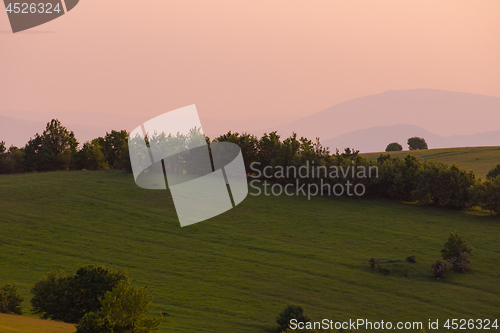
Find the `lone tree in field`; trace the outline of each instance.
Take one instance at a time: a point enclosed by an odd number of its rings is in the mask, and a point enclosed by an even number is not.
[[[399,143],[395,142],[393,142],[388,145],[385,150],[386,152],[397,151],[402,151],[403,149],[403,148]]]
[[[444,245],[444,247],[441,251],[443,259],[447,260],[454,257],[458,257],[461,253],[465,252],[471,255],[472,249],[468,244],[464,236],[458,233],[458,231],[453,231],[455,232],[450,232],[450,235],[447,241]]]
[[[424,138],[416,137],[412,137],[408,139],[407,143],[409,147],[410,150],[417,150],[428,149],[428,146]]]
[[[447,260],[451,265],[454,271],[462,273],[471,269],[470,266],[471,263],[469,259],[472,249],[468,244],[464,236],[461,235],[456,231],[450,233],[450,235],[442,250],[441,250],[443,259]]]
[[[425,142],[424,138],[420,138],[415,136],[413,137],[408,139],[408,148],[411,150],[430,149],[429,148],[427,145],[427,142]]]

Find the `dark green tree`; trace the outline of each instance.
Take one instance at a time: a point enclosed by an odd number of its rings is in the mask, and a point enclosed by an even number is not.
[[[22,313],[22,302],[25,300],[19,295],[18,291],[17,286],[9,284],[4,285],[0,285],[0,313],[12,314],[16,314],[21,315]]]
[[[34,138],[29,141],[25,148],[25,164],[28,171],[46,171],[65,170],[69,169],[71,160],[77,150],[78,144],[73,132],[68,131],[57,119],[52,119],[47,125],[42,135],[36,134]]]
[[[246,170],[250,170],[249,167],[251,163],[257,161],[258,149],[258,139],[253,135],[246,133],[239,134],[238,132],[232,133],[231,131],[214,139],[213,142],[229,142],[233,143],[238,144],[242,152],[244,162]]]
[[[127,140],[122,147],[122,151],[118,160],[115,166],[116,169],[123,170],[127,172],[132,173],[132,167],[130,159],[130,154],[128,144],[128,138]]]
[[[74,308],[73,298],[72,298],[74,291],[69,277],[67,277],[64,271],[60,270],[56,271],[51,271],[37,282],[35,284],[31,291],[35,296],[31,299],[32,313],[40,315],[44,319],[50,319],[71,322],[75,319],[67,315],[67,311]]]
[[[470,208],[473,201],[473,189],[475,182],[475,174],[471,171],[460,170],[456,164],[450,166],[440,162],[431,161],[423,164],[423,168],[416,176],[415,189],[413,193],[414,199],[423,203],[427,203],[446,208],[459,209],[463,209]]]
[[[99,300],[106,292],[111,291],[121,280],[128,280],[127,276],[123,273],[100,266],[89,265],[79,269],[74,276],[66,276],[64,271],[56,271],[50,272],[39,281],[35,285],[32,290],[34,296],[31,301],[33,308],[32,312],[39,315],[45,319],[59,320],[71,323],[76,323],[80,321],[87,312],[98,312],[101,306]]]
[[[492,180],[500,175],[500,164],[498,164],[494,169],[490,170],[486,176],[486,177],[488,180]]]
[[[103,297],[106,292],[110,291],[122,281],[128,281],[126,274],[103,266],[88,265],[77,270],[76,274],[73,278],[75,288],[78,290],[74,296],[74,302],[76,307],[75,311],[77,316],[79,317],[77,321],[82,318],[85,313],[91,312],[95,312],[100,309],[100,304],[99,297]]]
[[[458,231],[453,231],[455,232],[450,232],[450,235],[442,250],[441,251],[443,259],[447,260],[458,257],[464,252],[470,255],[472,251],[472,249],[468,244],[464,236],[458,233]]]
[[[95,139],[91,142],[86,142],[82,148],[74,156],[72,166],[73,169],[82,170],[80,169],[95,170],[104,170],[109,168],[109,165],[105,156],[97,139]]]
[[[122,154],[123,148],[127,141],[129,134],[127,131],[123,130],[119,131],[113,130],[109,133],[106,133],[106,135],[99,143],[105,156],[107,161],[110,168],[117,168],[120,160],[120,155]]]
[[[11,164],[11,173],[21,173],[25,171],[24,162],[24,150],[19,148],[15,146],[11,146],[9,149],[7,154]]]
[[[484,209],[489,210],[494,213],[498,216],[500,216],[500,177],[496,177],[491,179],[484,182],[478,182],[474,188],[475,198],[478,204]]]
[[[280,154],[281,143],[280,138],[276,131],[274,131],[268,134],[266,132],[260,139],[258,143],[259,158],[259,162],[262,163],[262,166],[271,166],[278,165],[278,161]]]
[[[68,130],[63,126],[62,126],[60,121],[56,119],[52,119],[50,123],[49,122],[42,136],[43,144],[47,149],[49,156],[50,170],[68,170],[72,155],[76,152],[78,144],[73,132]]]
[[[162,321],[163,317],[161,314],[157,317],[153,317],[150,312],[150,305],[153,299],[153,295],[146,288],[138,288],[131,286],[129,280],[124,280],[114,287],[112,291],[106,293],[100,303],[102,310],[96,313],[92,312],[85,315],[78,325],[76,333],[109,333],[113,332],[128,333],[146,333],[157,330]]]
[[[388,145],[385,150],[386,152],[397,151],[402,151],[403,149],[403,148],[399,143],[395,142],[389,144]]]
[[[114,333],[113,326],[108,320],[98,313],[90,312],[85,314],[83,318],[80,320],[76,326],[76,333]]]
[[[296,319],[299,322],[306,322],[310,321],[310,317],[307,316],[304,312],[304,308],[299,305],[287,305],[281,313],[277,317],[276,321],[278,325],[277,332],[281,332],[286,330],[289,326],[292,319]]]
[[[0,174],[4,174],[11,173],[12,166],[12,162],[9,157],[5,152],[6,152],[5,142],[4,141],[0,141]]]
[[[425,139],[418,137],[412,137],[408,139],[407,143],[409,147],[410,150],[417,150],[428,149],[428,146],[425,140]]]
[[[47,148],[43,144],[43,138],[37,133],[34,138],[30,139],[24,148],[24,164],[27,172],[38,171],[46,171],[50,170],[48,159],[49,153]]]

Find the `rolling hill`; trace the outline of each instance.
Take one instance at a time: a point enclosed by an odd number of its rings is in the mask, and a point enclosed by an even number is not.
[[[277,130],[279,135],[288,136],[293,132],[311,139],[318,137],[323,141],[348,133],[359,130],[382,126],[390,126],[404,124],[410,124],[441,136],[469,135],[500,130],[500,98],[475,94],[455,92],[431,89],[415,89],[413,90],[391,90],[375,95],[365,96],[344,102],[302,119],[277,127],[263,127],[263,130],[255,132],[257,134]],[[491,143],[487,145],[498,145],[498,143]]]
[[[383,151],[389,143],[396,142],[400,143],[405,149],[408,149],[407,143],[407,139],[411,137],[421,137],[425,139],[430,149],[442,148],[500,146],[500,130],[485,133],[466,135],[457,135],[449,137],[445,137],[435,134],[416,126],[410,125],[393,125],[391,126],[382,126],[350,132],[331,139],[322,141],[323,145],[330,148],[333,153],[337,147],[341,151],[348,147],[356,149],[364,153]]]
[[[473,170],[477,178],[481,178],[484,179],[487,173],[500,163],[500,147],[470,147],[468,148],[442,149],[433,149],[413,151],[390,152],[388,153],[385,152],[361,154],[363,157],[375,160],[382,154],[389,154],[392,156],[403,158],[409,154],[416,156],[424,160],[436,160],[450,165],[455,163],[462,169],[469,170]]]
[[[498,242],[500,226],[496,217],[374,199],[325,198],[248,196],[242,204],[224,214],[188,227],[180,228],[169,192],[144,190],[136,186],[131,175],[116,171],[76,171],[0,176],[0,282],[17,284],[23,296],[29,300],[29,289],[49,270],[62,269],[71,274],[85,264],[99,264],[127,271],[135,286],[148,285],[155,290],[154,311],[167,313],[159,332],[271,332],[275,326],[275,316],[289,303],[302,304],[312,320],[345,320],[363,318],[375,321],[423,321],[439,319],[443,323],[448,318],[495,318],[500,307],[499,261]],[[440,256],[440,251],[451,230],[459,230],[474,248],[473,270],[465,274],[450,274],[445,280],[431,278],[430,265]],[[384,266],[392,271],[389,275],[370,270],[367,260],[374,255]],[[404,258],[415,254],[418,263],[409,265]],[[24,311],[28,313],[29,303],[25,300]],[[408,269],[408,277],[402,276],[403,269]]]

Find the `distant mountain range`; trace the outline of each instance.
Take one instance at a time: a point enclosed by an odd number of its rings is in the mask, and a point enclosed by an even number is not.
[[[391,90],[380,94],[361,97],[339,104],[305,118],[276,127],[261,127],[264,129],[253,133],[258,134],[275,130],[283,136],[288,136],[293,132],[312,139],[318,137],[323,141],[351,132],[374,127],[404,124],[411,124],[442,136],[465,135],[495,131],[500,129],[500,98],[474,94],[454,92],[430,89],[417,89],[413,90]]]
[[[384,151],[388,143],[398,142],[406,149],[406,142],[409,137],[414,136],[424,137],[431,148],[438,148],[500,145],[500,98],[474,94],[428,89],[389,91],[375,95],[361,97],[339,104],[307,117],[300,119],[276,116],[241,118],[232,115],[224,119],[200,118],[205,134],[213,138],[228,131],[252,133],[260,137],[264,132],[276,131],[284,138],[295,132],[300,136],[312,139],[319,137],[322,143],[333,151],[347,147],[358,149],[362,152],[373,152]],[[62,112],[0,111],[0,141],[6,141],[7,145],[24,146],[31,137],[43,131],[47,122],[57,117],[66,127],[74,132],[80,143],[102,136],[113,129],[130,131],[150,118],[146,116],[129,117],[102,113],[82,112],[78,113]]]

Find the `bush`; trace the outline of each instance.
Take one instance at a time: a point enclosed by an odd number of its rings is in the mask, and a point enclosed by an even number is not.
[[[109,321],[98,314],[93,312],[88,313],[82,318],[76,326],[76,333],[113,333],[113,325]]]
[[[498,164],[494,169],[490,170],[486,176],[486,177],[488,180],[492,180],[500,175],[500,164]]]
[[[397,151],[402,151],[403,149],[403,148],[399,143],[395,142],[393,142],[388,145],[385,150],[386,152]]]
[[[417,176],[423,168],[423,165],[415,156],[407,155],[404,160],[397,158],[392,158],[388,155],[382,155],[378,158],[379,168],[379,177],[374,179],[375,191],[378,196],[387,197],[394,200],[409,201],[413,201],[413,193],[417,185]]]
[[[375,266],[379,266],[379,259],[377,259],[373,257],[371,257],[369,261],[370,266],[373,270],[375,267]]]
[[[106,293],[103,299],[100,300],[102,310],[97,313],[91,312],[86,314],[78,324],[76,333],[111,333],[115,332],[126,333],[131,333],[136,332],[147,333],[154,330],[157,330],[162,321],[163,316],[153,317],[150,314],[150,310],[149,306],[153,299],[152,294],[147,291],[147,287],[143,288],[138,288],[131,286],[128,280],[121,281],[112,291]]]
[[[90,265],[79,269],[74,276],[68,276],[62,271],[56,271],[50,272],[34,285],[32,292],[34,296],[31,301],[33,308],[32,312],[39,315],[45,319],[49,319],[58,320],[70,323],[76,323],[80,321],[86,313],[99,311],[101,307],[99,300],[106,292],[111,291],[121,280],[128,280],[126,275],[105,267],[101,267]]]
[[[406,259],[406,262],[413,263],[417,263],[416,258],[416,256],[414,255],[410,256],[409,255]]]
[[[104,170],[109,169],[109,165],[103,152],[101,147],[98,142],[98,140],[92,140],[91,142],[87,142],[84,144],[82,149],[75,153],[73,159],[72,164],[72,168],[79,170],[83,169],[92,170]]]
[[[447,271],[448,272],[449,271],[449,267],[448,262],[441,259],[438,259],[433,265],[432,263],[431,269],[434,277],[439,278],[444,278]]]
[[[464,236],[460,235],[457,230],[453,232],[450,232],[450,235],[447,241],[444,245],[444,247],[441,251],[443,259],[447,260],[458,257],[465,252],[470,256],[472,249],[468,244]]]
[[[425,139],[418,137],[412,137],[408,139],[407,143],[409,147],[410,150],[415,150],[428,149],[428,146],[425,140]]]
[[[18,293],[17,286],[8,284],[4,285],[0,285],[0,313],[12,314],[16,314],[21,315],[22,311],[21,305],[24,300]]]
[[[278,327],[277,332],[281,332],[286,330],[289,327],[291,319],[295,319],[299,322],[306,322],[310,321],[310,318],[304,314],[304,310],[302,306],[298,305],[287,305],[283,311],[278,315],[276,321],[279,326]]]
[[[476,197],[479,204],[483,209],[489,210],[495,214],[500,215],[500,177],[496,177],[491,180],[480,183],[476,186]]]
[[[462,209],[469,208],[473,199],[473,187],[475,183],[475,176],[472,172],[461,170],[454,164],[450,166],[440,162],[431,161],[424,164],[422,170],[417,174],[416,185],[413,194],[415,199],[424,203],[430,203],[440,207],[456,209]]]
[[[448,259],[448,261],[452,267],[452,268],[455,272],[462,273],[471,270],[471,263],[469,258],[469,254],[467,252],[463,252],[457,257],[455,257]]]
[[[67,310],[74,307],[71,303],[72,293],[71,287],[69,280],[64,271],[60,270],[57,271],[53,271],[42,277],[34,286],[31,291],[35,296],[31,299],[32,313],[40,315],[44,320],[50,318],[54,320],[58,320],[65,321],[66,317],[65,315]]]

